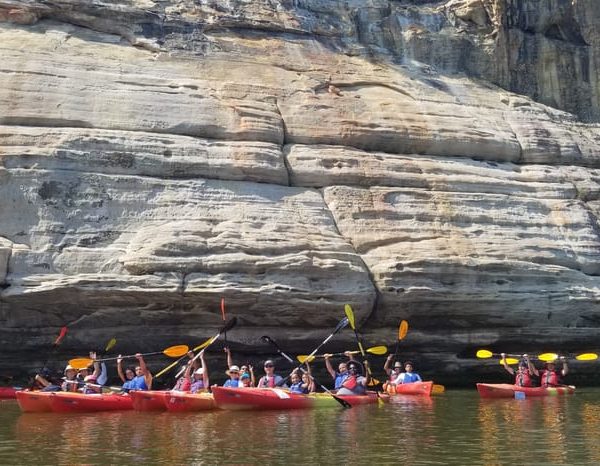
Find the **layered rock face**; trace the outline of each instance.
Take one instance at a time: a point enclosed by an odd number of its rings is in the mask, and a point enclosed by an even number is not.
[[[239,316],[239,326],[227,334],[235,353],[259,359],[273,352],[258,337],[269,333],[289,352],[307,353],[328,335],[351,303],[367,344],[395,344],[401,318],[411,325],[400,356],[415,359],[423,372],[449,382],[469,368],[473,377],[498,377],[498,367],[472,358],[477,347],[509,352],[598,350],[600,282],[600,80],[600,10],[595,1],[452,0],[447,2],[278,0],[262,1],[0,1],[0,367],[9,374],[40,365],[62,324],[70,329],[56,360],[118,337],[120,352],[155,349],[177,343],[199,344],[223,324],[219,304],[224,297],[228,316]],[[353,334],[345,329],[326,349],[354,349]],[[574,366],[581,374],[595,370],[595,362]]]

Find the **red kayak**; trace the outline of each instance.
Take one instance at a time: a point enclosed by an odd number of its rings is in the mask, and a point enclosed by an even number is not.
[[[397,385],[387,384],[386,390],[388,394],[393,395],[414,395],[431,396],[434,383],[431,381],[427,381],[423,382],[418,382],[401,384]]]
[[[135,391],[130,391],[129,394],[132,400],[133,409],[137,411],[166,411],[165,399],[170,392],[168,391],[152,391],[154,390],[146,391],[139,390]]]
[[[216,408],[213,394],[204,392],[194,394],[189,392],[171,391],[164,397],[164,405],[169,412],[187,412],[211,410]]]
[[[509,384],[495,384],[477,383],[477,390],[482,398],[515,398],[515,392],[524,393],[526,398],[529,397],[537,397],[554,396],[572,394],[575,392],[575,386],[543,387],[525,387]]]
[[[16,391],[16,398],[20,409],[24,412],[51,412],[50,399],[54,394],[56,392],[27,391]]]
[[[307,395],[292,393],[284,389],[260,388],[238,388],[212,387],[215,404],[218,408],[230,410],[278,410],[340,407],[340,405],[333,397],[326,393],[320,393]],[[365,395],[344,395],[338,397],[348,402],[352,406],[377,403],[379,397],[384,401],[389,401],[389,395],[370,392]]]
[[[14,387],[0,387],[0,399],[15,399],[16,397],[16,392],[22,390],[22,388]]]
[[[65,392],[55,392],[50,398],[50,407],[53,412],[69,413],[76,412],[93,412],[123,410],[129,410],[133,409],[132,400],[129,395],[115,394],[88,394]]]

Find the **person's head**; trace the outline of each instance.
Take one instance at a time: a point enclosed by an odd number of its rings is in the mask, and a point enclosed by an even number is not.
[[[249,374],[247,373],[243,373],[245,374],[242,374],[240,379],[244,387],[247,387],[251,385],[251,378]]]
[[[338,371],[340,374],[345,373],[349,370],[348,369],[347,363],[343,362],[341,362],[338,367]]]
[[[238,366],[236,365],[232,365],[226,373],[230,378],[234,380],[238,380],[240,376],[240,370]]]
[[[348,363],[348,371],[350,374],[351,375],[360,375],[361,373],[361,369],[360,365],[356,362],[354,361],[352,361]]]
[[[413,365],[411,361],[406,361],[404,367],[404,368],[407,373],[411,373],[413,370]]]
[[[136,368],[132,366],[128,366],[125,370],[125,376],[127,380],[132,380],[136,375]]]
[[[400,373],[402,370],[402,363],[400,361],[396,361],[394,365],[393,370],[396,374]]]
[[[273,375],[275,369],[274,364],[272,360],[266,360],[264,364],[264,370],[267,375]]]
[[[204,370],[203,368],[199,368],[194,371],[193,376],[195,380],[200,380],[203,378]]]
[[[77,374],[77,370],[73,367],[71,365],[67,365],[64,371],[64,375],[67,380],[74,380]]]
[[[296,384],[296,383],[300,382],[301,379],[300,376],[297,371],[293,371],[290,377],[292,384]]]
[[[78,377],[82,378],[83,379],[89,375],[90,375],[90,371],[89,368],[86,367],[86,368],[79,369],[78,373]]]
[[[141,366],[138,365],[134,367],[135,376],[143,376],[143,371]]]
[[[548,361],[550,362],[546,362],[546,370],[550,371],[554,371],[556,366],[555,367],[555,363],[552,361]]]
[[[301,378],[303,383],[308,384],[310,380],[309,376],[306,372],[304,373],[303,373]]]

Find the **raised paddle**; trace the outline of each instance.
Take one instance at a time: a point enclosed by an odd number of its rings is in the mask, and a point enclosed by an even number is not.
[[[53,343],[52,347],[50,351],[47,355],[46,359],[43,364],[40,372],[44,372],[48,363],[52,357],[55,353],[58,347],[66,335],[68,331],[68,326],[64,326],[60,328],[59,334]],[[36,382],[34,377],[33,381],[30,388],[33,389]]]
[[[398,360],[397,359],[399,348],[400,341],[404,339],[406,337],[408,330],[408,323],[406,320],[402,320],[400,324],[399,323],[398,334],[398,339],[396,343],[396,346],[394,356],[394,360]]]
[[[377,346],[366,349],[366,352],[376,355],[383,355],[387,353],[387,346]],[[360,351],[348,351],[350,352],[335,353],[327,354],[330,356],[339,356],[344,355],[348,353],[355,354],[360,354]],[[298,361],[303,364],[308,360],[308,355],[298,355],[297,358]],[[317,358],[323,358],[327,355],[323,354],[313,356],[309,362]]]
[[[223,326],[215,336],[209,338],[201,344],[195,347],[192,351],[198,351],[209,346],[217,339],[220,334],[232,329],[237,323],[237,317],[233,317]],[[166,373],[181,362],[185,355],[176,361],[167,366],[154,376],[154,380],[158,378]]]
[[[167,348],[162,351],[158,352],[143,353],[142,356],[149,356],[154,355],[163,354],[169,357],[179,357],[185,355],[189,351],[189,347],[186,345],[175,345]],[[69,360],[69,365],[77,369],[82,369],[88,367],[95,362],[100,362],[119,359],[118,357],[113,357],[109,358],[104,358],[95,360],[87,358],[77,358]],[[123,359],[136,357],[135,353],[134,355],[128,355],[120,357]]]
[[[225,307],[225,301],[223,296],[221,299],[221,310],[222,318],[223,322],[226,322]],[[227,338],[227,333],[228,332],[224,331],[224,343],[226,348],[228,347]]]
[[[354,315],[353,311],[350,305],[346,303],[345,308],[345,313],[347,317],[351,327],[354,332],[356,341],[358,345],[361,354],[363,358],[366,358],[366,354],[360,338],[356,329]],[[366,369],[369,376],[369,386],[377,386],[380,382],[372,376],[372,372],[368,363]]]
[[[290,364],[295,365],[295,363],[293,359],[281,350],[278,344],[268,336],[261,336],[261,340],[266,342],[272,345],[280,355],[286,359]],[[334,398],[337,402],[345,408],[348,409],[352,408],[351,404],[344,400],[336,396],[331,391],[321,384],[317,382],[320,387],[328,394]],[[301,371],[305,370],[300,366]],[[313,376],[313,379],[316,383],[316,380]]]

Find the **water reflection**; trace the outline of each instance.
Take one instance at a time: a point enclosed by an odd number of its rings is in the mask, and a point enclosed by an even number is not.
[[[118,412],[74,415],[45,413],[20,415],[16,406],[0,410],[0,464],[20,464],[26,451],[28,464],[257,464],[324,463],[383,464],[402,463],[407,465],[442,464],[456,465],[473,464],[493,465],[514,464],[600,464],[600,390],[586,396],[560,397],[522,400],[481,400],[475,391],[448,393],[441,397],[428,398],[405,396],[396,397],[382,408],[366,406],[346,410],[338,409],[281,412],[229,412],[219,411],[189,414]]]

